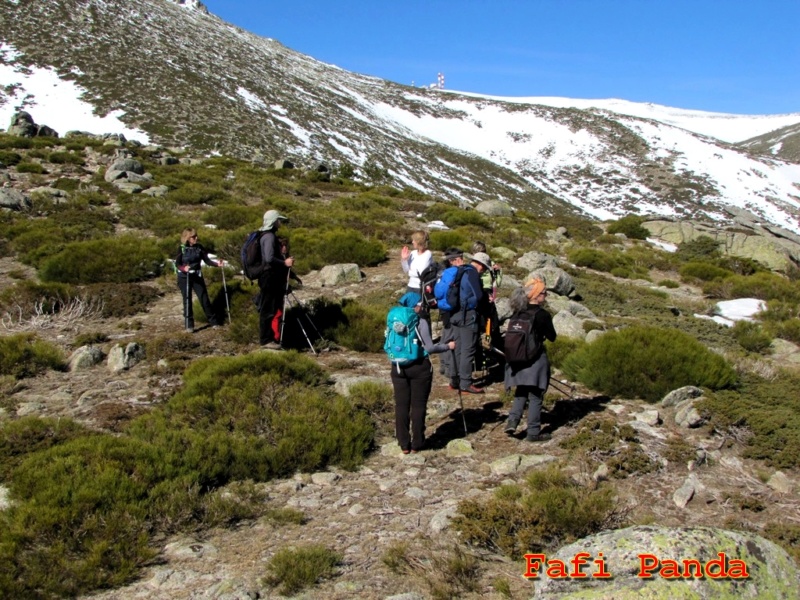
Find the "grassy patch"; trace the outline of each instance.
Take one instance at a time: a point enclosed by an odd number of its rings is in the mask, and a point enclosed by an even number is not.
[[[0,338],[0,375],[9,375],[18,379],[37,375],[48,369],[63,370],[65,366],[65,361],[61,350],[49,343],[39,339],[34,334],[24,333]]]
[[[329,579],[334,575],[336,566],[341,562],[342,556],[320,544],[313,544],[295,548],[284,548],[275,553],[267,565],[268,573],[264,582],[271,586],[278,587],[281,594],[288,595],[293,595],[307,588],[324,579]]]

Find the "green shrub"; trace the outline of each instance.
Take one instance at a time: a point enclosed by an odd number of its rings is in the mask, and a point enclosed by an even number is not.
[[[800,303],[800,284],[780,275],[769,272],[759,272],[749,276],[743,276],[735,275],[724,280],[710,282],[703,286],[703,293],[715,298],[744,298],[749,297],[761,299],[768,301],[776,300],[794,304]]]
[[[295,548],[285,548],[277,551],[270,560],[267,566],[268,574],[265,578],[265,583],[271,586],[279,586],[279,592],[284,595],[293,595],[314,584],[321,580],[330,578],[334,575],[335,567],[343,560],[341,555],[320,544],[312,544]]]
[[[225,230],[236,230],[250,226],[261,218],[264,212],[262,207],[258,206],[253,207],[230,204],[226,204],[213,207],[203,214],[202,219],[203,223],[213,223],[218,229]]]
[[[646,220],[642,217],[634,215],[627,215],[610,224],[607,229],[607,233],[611,234],[622,233],[627,237],[633,239],[638,239],[643,240],[650,236],[650,232],[641,225]]]
[[[32,377],[48,369],[62,370],[66,367],[62,352],[56,347],[47,342],[40,340],[33,334],[23,333],[0,338],[0,375],[10,375],[16,378]]]
[[[297,257],[295,265],[297,272],[303,273],[332,264],[349,263],[355,263],[361,266],[373,266],[382,262],[386,259],[386,249],[382,243],[376,240],[369,240],[356,231],[347,231],[338,229],[323,232],[304,230],[291,231],[288,236],[292,253]]]
[[[691,262],[695,261],[712,262],[721,256],[719,242],[708,236],[702,235],[697,238],[680,244],[675,254],[676,258],[682,262]]]
[[[800,319],[796,318],[772,324],[767,328],[775,337],[792,342],[796,344],[800,344]]]
[[[0,150],[0,163],[1,163],[7,166],[11,166],[16,165],[22,161],[22,156],[16,152],[4,150]]]
[[[737,437],[741,437],[741,428],[745,428],[752,434],[747,438],[744,457],[764,460],[767,464],[776,468],[795,468],[800,466],[800,414],[797,410],[797,390],[800,385],[800,375],[790,372],[781,372],[776,378],[768,381],[755,378],[745,378],[739,390],[735,391],[722,390],[710,395],[696,405],[709,420],[712,426],[722,431],[739,430]]]
[[[667,279],[663,280],[660,280],[657,285],[661,287],[665,287],[669,289],[676,289],[680,287],[679,283],[673,280]]]
[[[172,237],[176,240],[173,246],[178,248],[180,232],[187,226],[186,219],[179,211],[176,203],[164,198],[143,198],[139,196],[132,196],[128,198],[120,198],[120,221],[129,227],[136,229],[149,230],[159,237]]]
[[[83,284],[98,283],[128,283],[155,277],[161,272],[163,256],[153,240],[130,235],[120,237],[67,244],[64,250],[45,260],[39,273],[43,281]]]
[[[736,376],[731,366],[720,356],[713,353],[691,336],[680,331],[646,326],[634,326],[618,331],[608,332],[596,341],[583,347],[566,358],[562,367],[563,371],[573,379],[580,381],[589,387],[611,395],[632,398],[641,398],[654,403],[671,390],[687,385],[693,385],[717,389],[729,387],[735,384]]]
[[[72,341],[72,346],[78,348],[84,346],[99,344],[109,341],[109,338],[107,334],[100,332],[91,332],[89,333],[80,334]]]
[[[466,500],[459,504],[459,514],[453,520],[453,526],[467,543],[501,552],[514,559],[520,559],[525,553],[553,549],[609,527],[615,518],[613,493],[608,489],[588,489],[578,485],[556,467],[550,467],[545,470],[532,472],[527,478],[524,486],[510,485],[501,486],[490,500]]]
[[[456,231],[434,231],[430,233],[430,246],[431,250],[443,252],[450,247],[458,247],[466,251],[469,240],[460,232]]]
[[[0,423],[0,481],[6,481],[14,469],[29,455],[82,436],[91,434],[83,426],[70,419],[43,418],[36,416],[26,416],[21,418]]]
[[[23,161],[25,162],[19,162],[16,167],[18,173],[43,174],[45,173],[45,169],[43,167],[40,163]]]
[[[684,280],[691,280],[712,281],[718,279],[724,279],[733,275],[733,272],[705,262],[689,262],[679,267],[679,273]]]
[[[358,352],[380,352],[383,348],[386,319],[386,308],[365,305],[351,299],[344,299],[341,304],[329,301],[323,298],[318,298],[311,302],[308,307],[313,318],[323,337],[342,346]]]
[[[60,283],[47,283],[41,284],[26,280],[17,282],[13,285],[6,288],[0,295],[0,310],[12,314],[21,319],[26,319],[41,314],[55,314],[69,304],[78,294],[77,290],[72,286]]]
[[[560,442],[560,446],[569,450],[578,451],[582,454],[587,454],[597,452],[608,454],[616,448],[620,441],[629,442],[638,442],[636,431],[628,424],[618,425],[613,419],[591,418],[586,421],[575,434]]]
[[[180,187],[169,192],[168,195],[169,200],[180,205],[190,205],[215,204],[222,203],[230,199],[229,194],[221,188],[213,185],[210,186],[199,182],[187,182]]]
[[[763,353],[768,350],[772,342],[772,337],[757,323],[742,320],[735,323],[732,329],[732,333],[737,342],[748,352]]]
[[[86,286],[79,295],[88,302],[96,302],[102,306],[101,315],[106,318],[112,318],[132,316],[147,311],[149,306],[155,302],[162,295],[155,287],[134,283],[99,283]]]
[[[591,248],[579,248],[568,253],[568,259],[577,266],[583,267],[605,272],[609,272],[613,269],[626,266],[620,263],[619,257],[607,252]]]
[[[617,479],[623,479],[633,475],[651,473],[659,470],[660,464],[655,461],[647,455],[645,451],[638,445],[634,445],[623,449],[619,452],[608,459],[606,463],[609,469],[610,476]]]
[[[73,152],[68,152],[61,151],[50,153],[47,159],[49,162],[57,164],[66,164],[83,165],[84,161],[83,157]]]

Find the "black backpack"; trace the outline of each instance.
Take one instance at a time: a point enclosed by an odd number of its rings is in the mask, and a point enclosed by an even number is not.
[[[437,302],[434,290],[436,284],[440,279],[445,266],[441,263],[432,261],[429,266],[424,269],[419,275],[420,283],[420,295],[424,304],[430,309],[437,308]]]
[[[528,313],[520,312],[513,315],[509,321],[504,340],[504,351],[506,362],[512,366],[526,366],[534,361],[542,350],[542,340],[536,333],[534,327],[534,316]]]
[[[251,280],[256,280],[261,274],[263,270],[262,259],[262,255],[260,241],[264,231],[254,231],[248,235],[241,249],[241,260],[244,274]]]

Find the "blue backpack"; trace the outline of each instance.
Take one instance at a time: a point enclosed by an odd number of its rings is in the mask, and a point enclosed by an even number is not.
[[[402,306],[393,306],[387,314],[384,349],[391,363],[399,368],[412,364],[424,356],[424,350],[420,342],[417,327],[420,319],[414,309]]]
[[[461,281],[467,266],[464,265],[460,266],[451,266],[444,270],[441,277],[435,286],[434,292],[439,310],[454,313],[460,311],[460,291]]]

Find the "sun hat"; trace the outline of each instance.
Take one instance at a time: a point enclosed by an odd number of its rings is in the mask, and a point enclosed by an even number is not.
[[[399,305],[410,308],[412,308],[421,302],[421,296],[414,292],[407,292],[398,301]]]
[[[470,260],[478,263],[484,266],[487,270],[491,270],[492,266],[491,265],[491,260],[488,254],[481,252],[473,254]]]
[[[272,229],[277,221],[282,220],[288,220],[288,218],[282,215],[276,210],[269,210],[264,213],[263,218],[263,224],[260,230],[263,231],[268,231]]]
[[[542,279],[538,278],[531,278],[526,281],[524,285],[525,289],[530,288],[526,295],[528,300],[532,300],[538,296],[545,291],[546,287],[545,283]]]

